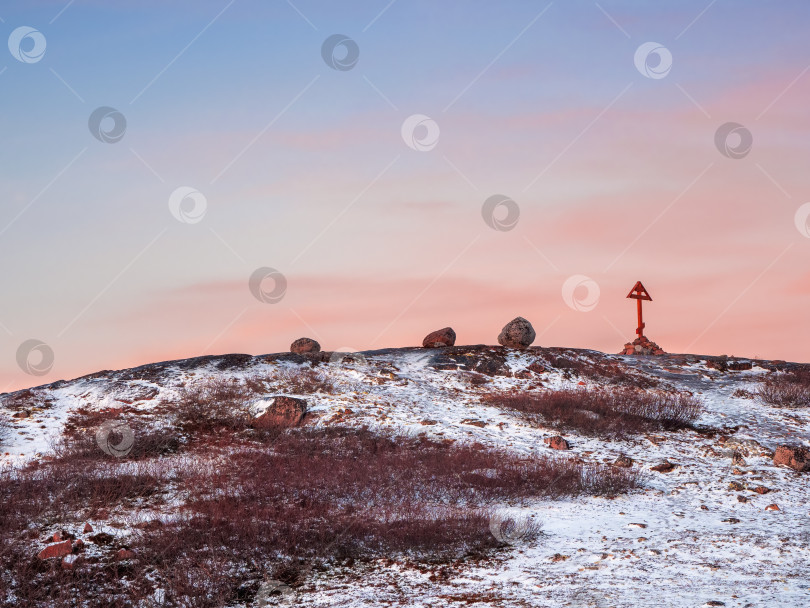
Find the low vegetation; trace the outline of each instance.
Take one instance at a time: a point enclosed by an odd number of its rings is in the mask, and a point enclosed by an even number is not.
[[[167,449],[166,428],[139,427],[131,451],[118,459],[93,446],[93,428],[83,438],[78,431],[59,446],[53,456],[25,467],[0,471],[0,606],[147,607],[158,589],[166,606],[219,607],[254,598],[262,579],[275,578],[295,588],[314,570],[380,557],[407,556],[430,562],[477,558],[500,545],[490,529],[490,507],[501,501],[579,495],[614,495],[639,486],[638,472],[552,456],[522,458],[506,452],[418,437],[385,436],[352,427],[280,428],[272,435],[243,435],[219,417],[218,401],[238,406],[238,397],[221,385],[182,396],[179,403],[187,408],[180,420],[187,427],[202,398],[211,400],[215,423],[197,421],[191,441],[179,455]],[[46,539],[61,529],[66,537],[79,536],[85,544],[72,548],[77,561],[67,570],[58,559],[41,560],[35,556]],[[81,535],[83,523],[98,518],[126,533]],[[120,549],[132,550],[131,557],[120,558]]]
[[[563,376],[567,379],[580,378],[588,378],[604,384],[644,389],[655,387],[658,383],[654,378],[634,372],[618,361],[605,360],[599,361],[582,358],[575,355],[556,354],[548,353],[544,360],[550,366],[563,372]]]
[[[801,369],[784,372],[771,373],[760,385],[755,394],[766,404],[778,407],[793,408],[801,408],[810,406],[810,369],[801,368]]]
[[[625,388],[586,389],[580,388],[536,393],[504,394],[492,394],[485,399],[488,404],[516,412],[530,422],[564,430],[574,430],[587,435],[606,437],[617,437],[658,430],[674,430],[690,427],[702,413],[703,406],[700,400],[686,393],[673,393]]]

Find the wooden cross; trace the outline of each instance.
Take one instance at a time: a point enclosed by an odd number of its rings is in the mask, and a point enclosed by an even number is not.
[[[638,325],[636,332],[639,338],[643,337],[643,330],[645,326],[642,319],[642,300],[652,301],[652,299],[640,281],[638,281],[628,295],[627,298],[636,299],[637,302]]]

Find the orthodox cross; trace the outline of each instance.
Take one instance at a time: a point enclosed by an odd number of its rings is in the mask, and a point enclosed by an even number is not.
[[[628,295],[627,298],[633,299],[637,299],[637,305],[638,325],[636,332],[639,338],[643,337],[643,330],[645,325],[642,318],[642,301],[645,300],[652,301],[652,299],[640,281],[638,281]]]

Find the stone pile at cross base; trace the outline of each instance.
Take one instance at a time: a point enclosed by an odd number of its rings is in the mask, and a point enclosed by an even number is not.
[[[646,336],[637,337],[632,343],[626,343],[622,352],[618,353],[621,355],[662,355],[666,354],[664,350],[660,348],[657,344],[651,341]]]

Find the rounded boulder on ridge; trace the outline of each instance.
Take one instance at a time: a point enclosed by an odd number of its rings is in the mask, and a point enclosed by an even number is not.
[[[295,340],[290,347],[290,352],[298,354],[303,354],[316,353],[320,352],[321,348],[320,344],[317,341],[304,337]]]
[[[536,336],[535,331],[529,321],[521,317],[517,317],[508,323],[502,330],[498,337],[499,344],[511,348],[528,348],[532,343]]]
[[[423,348],[434,348],[454,346],[456,338],[456,333],[451,327],[447,327],[432,332],[425,337],[422,343]]]

